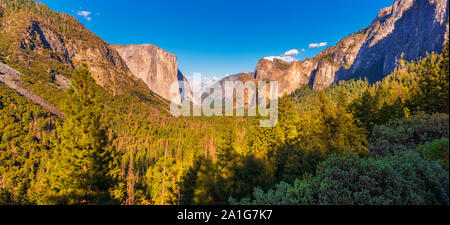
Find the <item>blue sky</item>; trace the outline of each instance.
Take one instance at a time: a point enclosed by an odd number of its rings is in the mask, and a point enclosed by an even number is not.
[[[394,0],[373,0],[369,1],[353,0],[323,0],[319,1],[303,0],[266,1],[228,0],[128,0],[39,0],[54,10],[72,15],[80,20],[85,26],[107,42],[117,44],[137,44],[150,43],[158,46],[178,56],[178,67],[187,77],[196,71],[207,77],[220,77],[246,71],[253,71],[259,59],[270,56],[280,56],[292,49],[297,49],[300,54],[286,54],[298,60],[313,57],[326,47],[311,48],[310,44],[334,45],[342,38],[367,26],[376,16],[379,10],[392,4]]]

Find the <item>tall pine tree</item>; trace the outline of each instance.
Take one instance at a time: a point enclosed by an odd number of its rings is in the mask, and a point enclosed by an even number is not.
[[[66,119],[63,125],[58,131],[60,140],[48,166],[48,178],[50,189],[47,194],[47,198],[50,203],[63,204],[106,204],[109,198],[108,190],[111,184],[111,181],[108,176],[108,165],[109,157],[106,149],[107,143],[107,138],[105,130],[102,123],[103,106],[99,104],[95,81],[91,76],[87,66],[83,65],[82,67],[74,71],[73,75],[72,85],[68,91],[69,96],[65,104],[65,112]]]

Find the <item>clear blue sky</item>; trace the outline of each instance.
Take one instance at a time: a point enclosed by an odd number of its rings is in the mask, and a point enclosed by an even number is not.
[[[89,29],[109,43],[120,44],[138,44],[149,43],[154,44],[178,56],[179,69],[188,77],[194,72],[200,72],[203,76],[218,77],[245,71],[253,71],[259,59],[269,56],[279,56],[290,49],[299,49],[299,55],[293,56],[297,59],[303,59],[307,57],[312,57],[326,47],[309,48],[309,44],[327,42],[328,46],[334,45],[342,38],[367,26],[374,19],[381,8],[391,5],[394,0],[372,0],[368,1],[354,0],[323,0],[319,1],[303,0],[266,1],[226,0],[116,0],[39,0],[54,10],[70,14],[77,18]]]

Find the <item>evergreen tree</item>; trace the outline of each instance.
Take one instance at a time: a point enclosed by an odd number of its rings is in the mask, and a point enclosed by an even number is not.
[[[378,113],[377,115],[378,107],[378,102],[379,100],[377,95],[372,95],[369,90],[366,90],[360,98],[356,99],[354,103],[351,105],[354,116],[357,118],[357,122],[359,126],[364,127],[370,134],[370,132],[375,124],[377,124],[378,120]]]
[[[449,50],[448,43],[444,49],[444,53],[440,55],[434,53],[427,55],[427,57],[420,61],[417,73],[419,78],[418,83],[418,87],[413,97],[413,105],[417,111],[424,111],[428,113],[449,113],[449,64]]]
[[[352,114],[348,112],[346,102],[342,94],[338,97],[339,101],[335,105],[326,97],[321,93],[319,93],[320,103],[321,101],[320,112],[320,116],[322,124],[321,140],[325,141],[325,147],[322,152],[326,154],[335,154],[342,155],[351,152],[364,154],[369,150],[364,146],[366,143],[366,137],[363,130],[355,125]]]
[[[226,120],[225,124],[226,123],[224,130],[222,134],[219,138],[217,160],[217,164],[218,164],[220,168],[229,168],[237,156],[233,144],[234,146],[235,133],[234,128],[230,122]]]
[[[108,164],[109,158],[106,150],[107,140],[105,129],[102,124],[102,116],[103,106],[99,104],[95,81],[91,76],[87,66],[83,65],[82,67],[74,71],[73,76],[72,84],[69,90],[69,97],[65,104],[65,111],[66,120],[62,128],[58,130],[60,143],[58,145],[48,166],[50,191],[47,196],[48,201],[59,204],[101,204],[107,203],[109,196],[108,192],[111,182],[108,176]]]

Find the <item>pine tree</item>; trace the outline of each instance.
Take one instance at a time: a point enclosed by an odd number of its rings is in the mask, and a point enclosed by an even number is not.
[[[444,53],[440,55],[434,53],[427,55],[427,57],[420,61],[417,73],[419,78],[418,83],[418,88],[412,100],[416,111],[424,111],[428,113],[449,113],[449,71],[448,66],[449,62],[448,43],[444,49]]]
[[[234,148],[233,145],[234,145],[235,133],[234,129],[231,124],[227,121],[228,122],[225,126],[224,132],[222,134],[219,140],[218,147],[218,153],[217,162],[220,168],[226,168],[230,166],[233,162],[236,157],[236,153]]]
[[[358,125],[365,128],[369,135],[373,127],[378,121],[378,109],[379,99],[378,95],[372,95],[370,91],[366,90],[361,97],[357,99],[353,102],[351,106],[353,113],[357,120]]]
[[[105,129],[101,123],[102,118],[103,106],[98,101],[95,81],[91,76],[87,66],[83,65],[82,67],[74,71],[73,76],[72,84],[69,90],[69,96],[65,104],[65,111],[66,120],[61,129],[58,130],[60,140],[49,164],[49,176],[50,192],[48,196],[48,200],[53,203],[60,204],[99,204],[106,203],[108,199],[108,189],[110,185],[110,180],[107,174],[109,157],[106,150],[107,140]]]
[[[450,109],[449,108],[449,92],[450,78],[449,63],[450,65],[449,58],[449,45],[448,40],[444,47],[443,54],[443,58],[440,64],[440,75],[439,86],[441,87],[441,91],[439,97],[441,108],[440,112],[449,113]]]
[[[353,115],[347,111],[346,101],[341,93],[338,97],[339,101],[334,105],[323,93],[319,93],[320,105],[320,116],[322,124],[321,139],[325,141],[325,154],[335,154],[342,155],[349,152],[361,153],[363,154],[367,153],[367,148],[364,146],[366,142],[366,137],[362,128],[357,127],[354,122]]]

